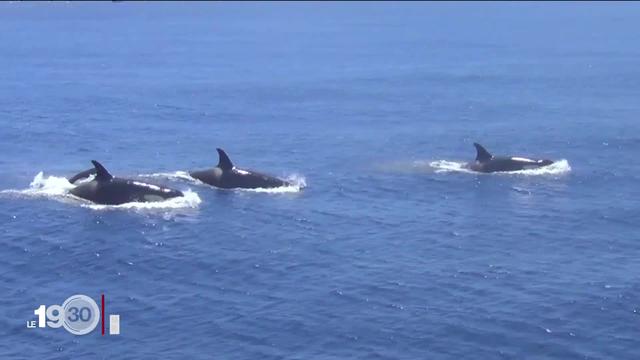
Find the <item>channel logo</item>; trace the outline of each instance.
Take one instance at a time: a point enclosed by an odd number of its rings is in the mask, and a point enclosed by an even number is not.
[[[62,327],[70,333],[74,335],[85,335],[91,333],[101,323],[101,335],[105,336],[105,295],[101,294],[101,302],[100,306],[90,297],[82,294],[79,294],[68,297],[61,305],[41,305],[33,311],[38,320],[27,320],[27,328],[31,329],[42,328],[58,328]],[[109,335],[120,335],[120,315],[112,313],[109,317]]]

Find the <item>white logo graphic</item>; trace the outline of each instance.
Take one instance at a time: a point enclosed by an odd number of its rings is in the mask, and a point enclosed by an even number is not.
[[[72,334],[77,335],[85,335],[91,333],[101,322],[101,330],[103,337],[105,334],[105,316],[104,312],[105,302],[105,298],[104,293],[101,297],[101,307],[90,297],[85,295],[77,294],[66,299],[62,305],[53,305],[49,306],[41,305],[33,312],[39,319],[27,321],[27,328],[58,328],[63,327]],[[117,335],[120,333],[120,316],[113,314],[109,316],[109,335]]]

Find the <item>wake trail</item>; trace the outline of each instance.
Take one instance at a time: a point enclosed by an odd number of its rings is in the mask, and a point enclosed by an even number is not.
[[[491,174],[534,176],[555,175],[562,175],[571,172],[571,167],[569,163],[565,158],[548,165],[539,168],[513,171],[495,172]],[[473,171],[465,167],[469,164],[465,162],[461,162],[442,160],[429,162],[429,166],[434,169],[436,173],[449,173],[453,172],[461,173],[482,174],[486,174]]]

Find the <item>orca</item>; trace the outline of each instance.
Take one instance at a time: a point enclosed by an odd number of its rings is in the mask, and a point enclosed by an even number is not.
[[[240,188],[254,189],[257,188],[274,188],[292,185],[289,182],[272,176],[249,170],[245,170],[235,167],[224,150],[217,148],[219,157],[219,161],[216,167],[209,169],[189,172],[190,176],[212,186],[225,189]]]
[[[80,184],[71,190],[70,193],[76,196],[98,204],[111,205],[118,205],[131,202],[150,202],[161,201],[172,198],[183,196],[182,192],[177,190],[134,180],[114,177],[97,161],[92,160],[96,177],[88,182]],[[90,171],[86,169],[83,173]]]
[[[468,164],[467,167],[474,171],[486,173],[508,171],[514,171],[539,168],[545,166],[552,165],[554,161],[546,159],[532,159],[521,157],[496,157],[491,154],[481,145],[477,143],[474,143],[477,153],[475,162]]]

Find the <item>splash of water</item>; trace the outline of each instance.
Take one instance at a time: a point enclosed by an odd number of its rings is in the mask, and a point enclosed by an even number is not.
[[[468,164],[464,162],[459,162],[443,160],[438,160],[429,163],[429,166],[434,169],[436,173],[460,172],[463,173],[476,173],[464,167]]]
[[[305,177],[297,174],[293,174],[284,179],[291,185],[272,188],[266,188],[244,189],[235,189],[241,191],[261,193],[269,193],[273,194],[284,193],[295,193],[300,191],[307,186]]]
[[[566,159],[562,159],[547,166],[544,166],[539,168],[513,171],[497,172],[493,174],[513,174],[529,176],[548,175],[560,175],[568,173],[572,170],[571,167]],[[458,162],[443,160],[439,160],[428,163],[434,169],[436,173],[440,173],[455,172],[479,174],[465,167],[468,164],[464,162]]]
[[[185,180],[187,181],[201,183],[200,181],[190,176],[189,172],[183,171],[176,171],[174,172],[167,172],[147,174],[142,174],[137,176],[144,178],[161,178],[171,180]]]
[[[69,183],[67,179],[63,177],[59,177],[51,176],[45,177],[43,172],[39,172],[34,178],[30,184],[29,188],[21,190],[11,189],[2,191],[2,193],[23,195],[37,197],[60,197],[66,195],[70,189],[75,187],[73,184]]]
[[[508,174],[535,175],[559,175],[563,174],[568,173],[572,170],[570,164],[566,159],[562,159],[553,163],[549,165],[538,168],[533,169],[521,170],[509,172],[501,172]]]
[[[153,202],[134,202],[117,205],[104,205],[89,203],[82,204],[82,206],[96,210],[127,209],[147,210],[154,209],[170,209],[193,208],[197,208],[201,201],[200,197],[194,192],[190,190],[183,191],[184,196],[172,198],[163,201]]]

